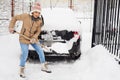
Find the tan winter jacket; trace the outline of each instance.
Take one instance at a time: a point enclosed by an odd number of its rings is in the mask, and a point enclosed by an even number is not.
[[[36,38],[34,39],[38,40],[38,36],[40,33],[41,32],[42,20],[34,21],[32,21],[31,17],[32,16],[26,13],[23,14],[14,16],[10,22],[9,27],[10,28],[14,28],[15,24],[17,20],[23,21],[23,23],[22,28],[20,33],[30,38]],[[27,39],[22,36],[20,36],[19,39],[21,43],[30,44],[30,40]]]

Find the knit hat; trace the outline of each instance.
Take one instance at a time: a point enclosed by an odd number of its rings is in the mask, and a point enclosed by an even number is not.
[[[32,7],[31,10],[30,14],[31,14],[36,11],[39,12],[41,12],[41,6],[39,2],[35,2]]]

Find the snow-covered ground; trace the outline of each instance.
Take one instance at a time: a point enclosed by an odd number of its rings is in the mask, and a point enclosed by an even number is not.
[[[29,80],[120,80],[120,75],[119,77],[120,71],[120,65],[118,65],[118,64],[109,53],[102,45],[98,45],[85,51],[82,54],[81,58],[77,60],[74,62],[70,63],[64,62],[59,62],[51,63],[50,62],[49,67],[52,71],[52,73],[46,73],[41,71],[41,65],[38,63],[31,63],[27,62],[26,66],[26,70],[25,72]],[[0,36],[0,56],[0,80],[14,80],[19,79],[19,74],[18,76],[19,68],[19,63],[20,53],[21,53],[19,44],[18,39],[18,35],[16,34],[10,34],[6,35]],[[85,47],[84,45],[82,49],[86,48]]]

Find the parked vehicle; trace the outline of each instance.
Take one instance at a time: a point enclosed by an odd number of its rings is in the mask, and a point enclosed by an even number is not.
[[[81,53],[80,47],[81,37],[81,27],[79,21],[78,22],[75,16],[74,17],[74,13],[71,9],[67,8],[43,8],[42,10],[42,14],[44,21],[44,26],[43,26],[41,34],[39,36],[39,40],[45,53],[46,59],[47,60],[65,59],[67,60],[68,59],[78,59],[80,57]],[[29,50],[29,59],[38,59],[38,56],[33,48],[31,47]]]

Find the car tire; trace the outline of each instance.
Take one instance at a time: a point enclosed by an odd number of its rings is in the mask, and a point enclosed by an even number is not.
[[[76,51],[78,52],[70,53],[70,58],[73,59],[78,59],[81,55],[81,54],[80,50]]]

